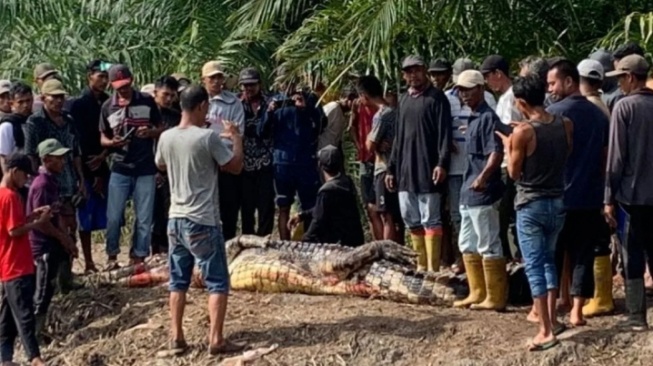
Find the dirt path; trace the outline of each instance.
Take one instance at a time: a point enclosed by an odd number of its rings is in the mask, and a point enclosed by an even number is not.
[[[587,327],[571,330],[562,336],[562,345],[550,351],[534,354],[525,351],[528,340],[535,333],[535,326],[525,322],[526,308],[512,308],[504,314],[471,312],[447,308],[409,305],[358,298],[311,296],[296,294],[270,294],[234,293],[230,300],[226,332],[232,339],[248,341],[254,348],[279,343],[279,349],[257,361],[253,365],[433,365],[466,366],[501,365],[509,366],[588,365],[653,365],[653,337],[648,333],[621,332],[614,327],[620,316],[592,319]],[[48,327],[55,341],[43,350],[51,365],[81,366],[138,365],[166,366],[179,365],[218,365],[221,359],[208,357],[206,350],[206,333],[208,326],[205,292],[192,290],[186,310],[185,329],[187,338],[192,348],[185,356],[174,359],[157,359],[156,352],[166,347],[168,323],[167,293],[165,288],[137,289],[109,288],[89,288],[54,300]],[[623,309],[623,300],[618,300],[618,308]]]

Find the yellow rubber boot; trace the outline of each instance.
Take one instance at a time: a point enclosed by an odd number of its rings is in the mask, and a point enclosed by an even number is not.
[[[438,272],[440,268],[441,256],[441,250],[442,236],[440,235],[427,234],[424,238],[425,242],[426,255],[427,259],[427,270],[433,272]]]
[[[486,291],[487,295],[484,301],[479,304],[473,304],[469,307],[473,310],[490,310],[501,311],[505,309],[507,300],[507,281],[506,262],[505,258],[483,258],[483,265],[484,273],[486,284]]]
[[[595,290],[594,297],[588,301],[582,310],[584,316],[591,317],[611,314],[614,310],[614,306],[612,292],[612,271],[610,257],[611,256],[604,256],[596,257],[594,263],[594,268]]]
[[[469,289],[470,291],[468,296],[463,300],[453,302],[453,307],[460,308],[466,308],[473,304],[478,304],[485,300],[486,296],[486,288],[482,258],[479,254],[463,254],[463,261],[465,265]]]
[[[412,246],[415,251],[418,255],[417,266],[417,271],[425,271],[427,267],[427,259],[425,245],[425,238],[423,235],[411,234],[411,240]]]

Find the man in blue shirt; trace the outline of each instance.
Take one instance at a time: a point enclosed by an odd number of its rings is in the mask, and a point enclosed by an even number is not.
[[[466,70],[458,76],[456,83],[462,102],[469,107],[471,112],[466,133],[466,168],[460,192],[461,229],[458,241],[468,275],[470,294],[466,299],[454,303],[454,307],[469,307],[478,310],[504,310],[506,305],[506,294],[507,276],[505,268],[506,263],[501,242],[499,238],[499,215],[498,204],[503,194],[504,185],[502,181],[500,168],[503,157],[503,145],[495,131],[503,126],[500,119],[484,100],[484,76],[477,70]]]
[[[585,300],[592,297],[594,293],[593,263],[594,259],[594,247],[599,240],[600,228],[603,224],[601,210],[603,199],[605,158],[607,150],[609,121],[607,116],[595,105],[581,95],[579,86],[580,76],[575,64],[563,58],[552,65],[547,77],[548,89],[555,103],[547,108],[548,113],[569,118],[573,124],[573,148],[566,165],[564,202],[566,210],[565,224],[559,237],[556,253],[557,269],[561,272],[565,254],[569,256],[572,273],[572,283],[570,293],[573,299],[570,321],[574,326],[586,325],[582,312]],[[560,294],[561,299],[565,299],[565,294]]]

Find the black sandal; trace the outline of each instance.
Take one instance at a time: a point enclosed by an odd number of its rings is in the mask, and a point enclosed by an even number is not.
[[[234,353],[242,351],[246,348],[246,344],[238,342],[238,343],[227,340],[225,340],[223,344],[219,346],[215,347],[211,346],[209,348],[209,354],[213,356],[224,354]]]

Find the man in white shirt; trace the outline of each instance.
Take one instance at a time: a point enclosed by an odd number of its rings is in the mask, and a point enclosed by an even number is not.
[[[328,120],[327,125],[324,130],[320,135],[318,139],[318,151],[326,146],[331,145],[341,148],[341,144],[344,133],[348,125],[348,120],[344,115],[351,110],[354,101],[357,97],[356,92],[350,87],[345,87],[342,92],[339,100],[330,102],[323,106],[324,113]]]
[[[5,158],[13,153],[22,152],[25,144],[25,135],[23,131],[23,127],[32,110],[33,96],[31,87],[24,83],[18,82],[7,90],[9,97],[12,113],[4,114],[0,119],[0,165],[2,169],[0,173],[5,172]],[[0,94],[5,90],[3,85],[0,89]]]

